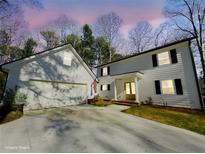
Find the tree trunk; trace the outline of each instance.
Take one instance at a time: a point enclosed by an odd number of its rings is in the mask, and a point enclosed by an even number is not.
[[[205,67],[204,63],[205,65],[204,60],[203,51],[202,47],[197,47],[199,48],[200,58],[203,72],[203,80],[205,84]]]

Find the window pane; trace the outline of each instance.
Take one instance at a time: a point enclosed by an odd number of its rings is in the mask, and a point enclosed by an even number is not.
[[[103,69],[103,76],[108,75],[108,69],[109,68],[105,67]]]
[[[107,90],[107,85],[102,85],[102,89],[103,91]]]
[[[158,59],[159,65],[170,64],[169,52],[168,54],[168,52],[165,52],[158,54]]]
[[[161,80],[162,86],[162,93],[165,94],[174,94],[174,89],[173,80],[163,80],[162,82]]]
[[[130,83],[126,83],[125,85],[126,89],[126,94],[130,94]]]
[[[135,94],[135,83],[133,81],[131,84],[131,88],[132,94]]]

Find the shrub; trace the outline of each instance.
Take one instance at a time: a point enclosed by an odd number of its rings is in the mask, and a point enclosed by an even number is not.
[[[112,104],[112,102],[113,101],[109,100],[98,99],[97,101],[96,99],[94,105],[99,106],[107,106]]]
[[[21,103],[25,101],[27,98],[28,97],[24,94],[20,92],[19,92],[17,87],[14,88],[16,89],[10,89],[6,90],[2,100],[3,100],[3,103],[1,107],[0,105],[0,120],[6,116],[10,111],[23,111],[23,104],[14,104],[17,102],[21,102]]]
[[[5,82],[6,78],[5,74],[2,72],[0,72],[0,98],[2,96]]]
[[[17,91],[15,97],[15,103],[19,102],[17,103],[21,102],[19,103],[24,103],[26,101],[27,97],[27,95],[21,92]]]
[[[151,97],[148,97],[146,101],[145,99],[146,104],[151,105],[153,104],[153,101]]]

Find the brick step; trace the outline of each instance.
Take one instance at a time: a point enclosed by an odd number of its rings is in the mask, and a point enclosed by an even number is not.
[[[129,106],[134,106],[139,104],[135,102],[134,102],[120,101],[114,101],[113,103],[115,104]]]

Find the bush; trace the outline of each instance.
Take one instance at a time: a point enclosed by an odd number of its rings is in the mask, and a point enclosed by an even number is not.
[[[97,101],[96,99],[94,105],[99,106],[107,106],[112,104],[112,102],[113,101],[109,100],[98,99]]]
[[[23,111],[23,104],[17,105],[19,104],[14,104],[19,101],[22,102],[24,102],[27,98],[28,97],[24,94],[17,91],[17,87],[13,90],[14,89],[10,89],[6,90],[2,100],[3,100],[3,103],[1,107],[0,105],[0,122],[9,112],[14,111]]]
[[[4,86],[5,85],[6,75],[2,72],[0,72],[0,98],[3,94]]]
[[[146,104],[151,105],[153,104],[153,101],[151,97],[148,97],[146,101],[145,99]]]

